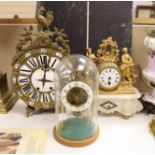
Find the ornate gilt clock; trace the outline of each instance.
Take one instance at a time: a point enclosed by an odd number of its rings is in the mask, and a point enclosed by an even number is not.
[[[118,46],[116,42],[112,40],[112,37],[108,37],[107,39],[103,39],[99,45],[97,52],[94,55],[91,50],[92,49],[88,49],[87,54],[87,56],[95,62],[98,68],[99,72],[99,82],[100,88],[99,90],[100,94],[98,97],[98,102],[99,106],[98,111],[103,114],[115,114],[127,118],[131,116],[137,112],[141,111],[143,107],[139,101],[137,100],[139,99],[141,95],[138,90],[134,87],[136,76],[134,72],[134,65],[133,61],[131,57],[128,53],[128,50],[125,46],[120,54]]]
[[[134,64],[131,57],[128,53],[128,49],[127,48],[123,48],[122,51],[121,61],[119,58],[119,51],[118,47],[117,42],[112,40],[112,37],[108,37],[107,39],[103,39],[99,45],[96,55],[94,55],[91,50],[92,49],[88,49],[87,56],[91,58],[96,64],[99,70],[100,76],[99,74],[100,91],[105,93],[108,92],[119,94],[124,93],[130,93],[134,92],[134,90],[133,86],[135,82],[136,75],[134,74],[133,69]]]
[[[73,147],[79,147],[87,145],[93,143],[97,138],[99,133],[99,129],[97,125],[96,118],[97,109],[96,98],[98,91],[98,71],[94,63],[84,56],[80,55],[72,55],[65,58],[59,65],[56,70],[57,79],[56,82],[57,89],[56,94],[56,108],[57,122],[54,129],[54,136],[57,141],[65,145]]]
[[[42,13],[46,10],[42,7],[38,12],[37,18],[39,23],[38,29],[35,33],[32,26],[28,28],[24,28],[25,32],[21,36],[20,41],[17,46],[17,51],[15,56],[12,61],[12,81],[14,89],[20,98],[24,100],[27,105],[27,114],[28,116],[36,112],[43,110],[51,110],[54,106],[55,101],[54,92],[55,94],[54,85],[54,80],[55,80],[54,76],[56,67],[60,63],[61,59],[70,53],[70,49],[68,44],[67,35],[65,34],[63,29],[54,28],[53,32],[49,30],[49,26],[53,20],[53,12],[48,11],[44,17]]]

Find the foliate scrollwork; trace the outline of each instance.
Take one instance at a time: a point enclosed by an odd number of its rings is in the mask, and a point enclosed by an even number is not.
[[[67,36],[63,29],[61,29],[54,27],[52,31],[49,30],[49,27],[52,23],[54,19],[52,11],[47,11],[42,7],[38,10],[37,17],[36,16],[38,23],[37,31],[34,31],[34,29],[32,25],[31,24],[28,28],[24,28],[24,34],[23,32],[20,36],[19,42],[16,47],[16,54],[12,61],[12,65],[14,65],[21,55],[27,52],[32,49],[38,48],[42,48],[42,47],[46,48],[50,48],[59,52],[64,56],[69,54],[70,52],[69,41],[67,38]]]
[[[119,51],[118,47],[117,42],[112,40],[112,37],[108,37],[107,39],[103,39],[99,45],[96,55],[96,57],[89,49],[87,52],[87,56],[89,57],[98,64],[106,62],[112,62],[117,64],[119,61]]]

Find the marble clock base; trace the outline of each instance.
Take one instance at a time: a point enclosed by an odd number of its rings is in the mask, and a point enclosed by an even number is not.
[[[140,92],[135,88],[134,91],[134,93],[130,94],[105,94],[99,95],[98,99],[99,107],[99,112],[102,114],[113,114],[118,113],[125,117],[126,118],[127,118],[133,115],[138,112],[140,112],[143,108],[143,107],[140,101],[138,100],[141,96]]]

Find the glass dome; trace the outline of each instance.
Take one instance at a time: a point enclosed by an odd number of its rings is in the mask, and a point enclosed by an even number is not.
[[[90,59],[82,55],[78,55],[74,54],[76,55],[71,55],[63,59],[59,65],[56,70],[55,88],[56,92],[55,91],[56,103],[56,110],[57,120],[56,125],[54,129],[54,135],[57,141],[65,145],[72,146],[82,146],[87,145],[91,143],[97,139],[99,130],[97,124],[96,125],[97,119],[97,108],[98,110],[96,99],[98,92],[99,85],[98,78],[99,74],[95,64]]]

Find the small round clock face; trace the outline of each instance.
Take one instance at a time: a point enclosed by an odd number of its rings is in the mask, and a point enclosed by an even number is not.
[[[85,83],[80,81],[74,81],[69,83],[62,89],[61,94],[61,101],[64,106],[69,110],[71,111],[78,112],[83,111],[89,108],[89,106],[93,103],[93,99],[94,97],[92,89]]]
[[[44,109],[48,109],[54,106],[53,104],[54,100],[54,73],[55,69],[60,62],[61,57],[60,53],[58,53],[55,51],[51,51],[51,49],[46,49],[42,48],[40,49],[36,49],[23,55],[14,66],[13,71],[13,84],[15,88],[18,92],[18,94],[29,105],[33,107],[40,107]]]
[[[101,73],[100,74],[99,78],[100,86],[104,89],[108,90],[112,90],[116,88],[117,88],[117,87],[119,84],[121,80],[121,76],[119,71],[116,69],[112,67],[108,67],[108,68],[103,69]]]

